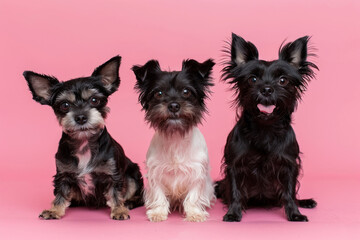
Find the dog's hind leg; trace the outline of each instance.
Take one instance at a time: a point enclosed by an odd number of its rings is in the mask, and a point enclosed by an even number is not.
[[[215,192],[216,198],[223,198],[224,190],[224,183],[225,179],[217,181],[215,183]]]
[[[299,207],[304,208],[315,208],[317,206],[317,202],[313,199],[297,199],[296,202]]]
[[[137,180],[134,179],[129,177],[127,180],[127,192],[125,196],[125,206],[131,209],[144,205],[143,196],[143,183],[141,178],[141,181],[137,179]]]
[[[144,185],[142,176],[139,168],[137,164],[133,163],[129,160],[129,164],[126,171],[126,177],[127,175],[126,182],[127,184],[125,198],[125,206],[131,209],[144,205],[143,195],[144,191]]]

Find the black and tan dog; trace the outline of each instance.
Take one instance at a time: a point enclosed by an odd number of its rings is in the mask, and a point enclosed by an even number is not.
[[[121,146],[111,137],[106,128],[104,121],[109,111],[107,106],[108,97],[118,89],[120,83],[120,79],[118,74],[121,58],[120,56],[116,56],[97,68],[90,77],[78,78],[63,82],[59,82],[56,78],[27,71],[24,74],[34,99],[39,103],[51,106],[63,130],[56,156],[56,174],[54,178],[54,192],[55,198],[50,209],[42,212],[39,217],[46,219],[58,219],[64,216],[66,208],[71,205],[80,205],[94,207],[110,206],[112,219],[121,220],[129,218],[129,209],[142,205],[143,180],[138,165],[127,158]]]

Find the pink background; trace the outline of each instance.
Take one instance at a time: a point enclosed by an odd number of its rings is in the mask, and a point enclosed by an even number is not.
[[[0,0],[0,62],[1,86],[0,103],[2,113],[0,119],[0,238],[5,239],[27,238],[76,239],[107,237],[115,238],[150,239],[221,239],[237,237],[243,239],[271,238],[284,239],[360,239],[360,206],[359,202],[360,158],[359,122],[360,82],[358,75],[360,51],[360,2],[356,0],[248,1],[204,1],[193,0],[171,1],[97,1],[43,1],[37,0],[29,1]],[[244,214],[242,223],[225,223],[221,221],[225,211],[219,201],[210,212],[210,220],[204,223],[186,223],[177,212],[172,214],[167,222],[151,223],[146,220],[144,207],[131,211],[131,220],[123,222],[112,221],[109,217],[109,210],[70,209],[61,221],[41,221],[37,217],[41,210],[48,208],[53,198],[52,177],[55,173],[54,157],[61,134],[61,130],[51,109],[34,102],[22,76],[24,69],[57,76],[60,80],[90,75],[93,69],[118,53],[124,58],[120,67],[121,87],[111,98],[109,105],[112,110],[107,121],[109,131],[125,149],[127,155],[135,162],[139,163],[144,174],[145,154],[153,132],[143,121],[143,113],[133,89],[135,78],[130,68],[133,64],[143,64],[151,58],[158,59],[163,69],[180,70],[182,59],[193,58],[200,62],[213,57],[218,64],[214,66],[214,78],[216,85],[208,105],[210,113],[201,127],[207,141],[210,155],[213,179],[220,179],[220,164],[226,137],[235,122],[235,111],[229,107],[232,95],[225,84],[219,81],[224,40],[230,40],[231,32],[236,33],[258,46],[261,59],[271,60],[277,58],[278,48],[284,39],[292,41],[301,36],[309,35],[319,57],[314,60],[321,70],[309,88],[294,116],[294,126],[303,156],[303,176],[301,180],[300,197],[315,197],[319,204],[315,210],[302,210],[310,219],[310,223],[290,223],[286,221],[283,210],[251,210]]]

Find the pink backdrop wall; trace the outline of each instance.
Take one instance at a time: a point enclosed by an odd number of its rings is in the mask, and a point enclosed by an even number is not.
[[[51,179],[55,172],[54,155],[62,132],[51,109],[34,102],[22,76],[23,70],[31,70],[41,73],[54,75],[61,80],[90,75],[93,69],[118,53],[123,57],[120,69],[121,85],[119,91],[112,96],[109,105],[112,111],[107,120],[108,130],[123,146],[128,156],[140,165],[143,172],[146,151],[153,132],[143,121],[143,113],[137,101],[137,95],[133,89],[135,78],[130,68],[135,64],[143,64],[151,58],[159,59],[162,69],[180,70],[182,60],[188,58],[204,61],[209,58],[215,58],[213,95],[208,103],[209,115],[200,127],[207,141],[210,155],[213,179],[218,179],[223,149],[227,135],[235,123],[235,111],[229,107],[233,95],[224,83],[220,82],[220,63],[223,57],[221,50],[233,32],[253,42],[258,48],[261,58],[271,60],[277,58],[278,47],[286,39],[290,41],[309,34],[319,57],[314,59],[320,69],[315,80],[311,83],[294,117],[294,126],[303,155],[304,173],[302,181],[306,187],[315,179],[360,179],[360,154],[359,125],[360,81],[358,77],[360,49],[360,2],[355,0],[336,1],[332,0],[272,1],[255,0],[251,1],[197,1],[193,0],[171,1],[96,1],[66,1],[20,1],[0,0],[0,76],[1,86],[0,103],[1,107],[0,128],[0,180],[3,185],[22,188],[18,182],[34,183],[37,187],[29,184],[25,187],[46,193],[43,202],[51,202]],[[3,191],[10,201],[15,196]],[[36,206],[36,212],[48,206]]]

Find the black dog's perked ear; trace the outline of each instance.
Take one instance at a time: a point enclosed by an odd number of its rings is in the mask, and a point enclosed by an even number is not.
[[[159,63],[157,60],[149,60],[144,66],[135,65],[131,68],[135,75],[137,80],[137,85],[136,83],[138,89],[142,89],[146,80],[151,77],[151,75],[161,70]]]
[[[232,33],[231,54],[231,61],[237,65],[240,65],[245,63],[251,60],[257,60],[258,58],[258,51],[254,44],[248,41],[249,42],[246,41],[241,37],[233,33]]]
[[[213,60],[211,59],[209,59],[202,63],[196,62],[198,61],[191,59],[187,59],[189,60],[184,60],[182,64],[182,71],[188,71],[194,73],[200,74],[201,78],[206,80],[207,79],[210,77],[212,70],[212,69],[215,64]]]
[[[119,56],[115,56],[103,64],[96,68],[92,74],[93,77],[101,77],[101,80],[103,84],[109,95],[115,92],[118,88],[120,84],[119,71],[119,69],[121,61],[121,57]]]
[[[52,93],[52,89],[55,85],[59,83],[59,81],[55,78],[50,76],[44,75],[39,74],[31,71],[25,71],[23,74],[27,82],[31,92],[34,100],[44,105],[51,105],[50,101]]]
[[[287,43],[284,47],[280,47],[279,54],[279,59],[287,62],[296,68],[298,73],[303,77],[299,88],[302,93],[306,88],[307,83],[315,76],[314,69],[319,70],[317,66],[313,63],[307,60],[308,55],[317,56],[312,53],[308,54],[308,43],[311,37],[305,36],[298,39],[293,42]]]
[[[304,36],[304,37],[298,39],[293,42],[288,43],[284,46],[280,48],[279,53],[279,59],[283,60],[288,62],[297,68],[300,68],[306,61],[308,53],[307,52],[307,45],[310,38],[308,36]]]

